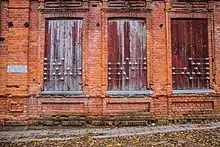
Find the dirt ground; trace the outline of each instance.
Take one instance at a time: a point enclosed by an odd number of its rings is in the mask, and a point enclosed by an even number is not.
[[[156,146],[154,147],[162,146],[166,146],[171,147],[175,146],[180,147],[219,147],[220,145],[220,127],[219,129],[211,130],[206,130],[186,131],[182,132],[162,133],[139,136],[131,136],[114,138],[100,139],[94,139],[90,136],[89,135],[85,136],[72,136],[72,140],[64,141],[41,141],[27,142],[17,143],[13,142],[7,143],[0,143],[0,147],[88,147],[141,147]]]

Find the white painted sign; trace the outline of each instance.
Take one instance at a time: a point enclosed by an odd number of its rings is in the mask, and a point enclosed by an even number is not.
[[[27,71],[27,66],[25,65],[8,65],[7,70],[8,73],[26,73]]]

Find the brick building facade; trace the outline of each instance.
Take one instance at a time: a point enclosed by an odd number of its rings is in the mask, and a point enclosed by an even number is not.
[[[220,1],[216,0],[140,0],[136,1],[128,0],[1,0],[0,69],[0,118],[8,122],[31,122],[44,118],[60,116],[70,119],[83,120],[87,118],[101,119],[147,121],[147,120],[200,119],[219,118],[220,110]],[[60,123],[65,124],[61,119]]]

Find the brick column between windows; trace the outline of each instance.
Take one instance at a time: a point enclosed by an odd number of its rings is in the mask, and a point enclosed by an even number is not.
[[[88,56],[87,62],[88,72],[87,70],[88,76],[87,75],[88,81],[88,85],[89,91],[88,95],[92,97],[89,100],[89,115],[101,115],[102,111],[102,107],[103,105],[101,96],[100,98],[101,92],[101,86],[102,82],[101,75],[101,50],[102,52],[101,43],[101,10],[102,4],[97,2],[91,2],[89,7],[90,7],[88,19],[89,20],[88,25],[89,23],[88,30],[88,39],[87,58]]]
[[[101,81],[101,4],[97,3],[90,3],[89,19],[88,34],[89,34],[88,39],[88,58],[87,62],[88,66],[88,85],[90,90],[89,95],[95,96],[96,95],[100,95]]]
[[[151,63],[152,65],[153,85],[154,95],[165,95],[167,90],[167,64],[166,47],[165,20],[165,15],[164,10],[165,6],[164,2],[153,2],[153,9],[154,11],[152,13],[152,30],[153,40],[152,59]]]

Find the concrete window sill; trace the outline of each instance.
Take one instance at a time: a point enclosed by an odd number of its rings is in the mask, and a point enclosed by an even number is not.
[[[173,90],[172,93],[175,94],[207,94],[214,93],[216,92],[212,89],[196,89],[192,90]]]
[[[141,91],[107,91],[107,95],[152,95],[153,93],[153,91],[151,90],[143,90]]]
[[[83,95],[84,94],[83,91],[43,91],[39,94],[46,95]]]

